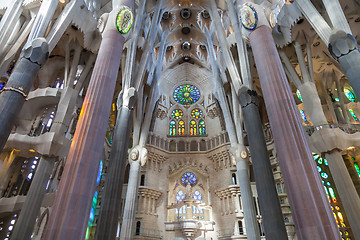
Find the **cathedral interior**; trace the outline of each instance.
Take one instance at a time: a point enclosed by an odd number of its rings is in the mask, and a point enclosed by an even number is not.
[[[360,240],[360,98],[360,54],[358,44],[360,40],[360,0],[0,0],[0,239],[9,240],[119,240],[163,239],[168,240],[262,239],[275,240]]]

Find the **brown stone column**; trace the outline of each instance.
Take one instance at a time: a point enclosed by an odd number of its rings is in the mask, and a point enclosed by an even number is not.
[[[115,30],[105,30],[102,41],[89,85],[80,115],[73,141],[67,158],[65,167],[44,237],[44,239],[53,240],[76,240],[85,238],[86,228],[88,222],[92,198],[94,193],[98,169],[105,138],[106,128],[108,121],[112,99],[119,68],[123,46],[125,39],[120,33]]]
[[[299,114],[291,91],[269,27],[265,26],[261,26],[250,33],[250,41],[254,56],[268,114],[281,169],[283,174],[297,233],[300,239],[341,239],[340,235],[327,199],[324,190],[317,168],[309,147],[307,137],[300,121]]]

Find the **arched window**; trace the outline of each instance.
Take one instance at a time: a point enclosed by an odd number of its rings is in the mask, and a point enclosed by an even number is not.
[[[139,221],[138,220],[136,224],[136,228],[135,235],[138,236],[139,236],[141,232],[141,222]]]
[[[140,186],[145,186],[145,175],[143,174],[141,175]]]
[[[176,201],[177,203],[180,202],[185,199],[185,195],[183,191],[181,189],[179,192],[178,190],[178,194],[177,192],[175,199],[176,197]]]
[[[193,120],[191,120],[190,123],[190,135],[197,135],[197,126],[195,121]]]
[[[232,173],[232,181],[233,185],[236,185],[237,184],[236,175],[235,173]]]
[[[184,135],[185,133],[185,124],[183,120],[181,120],[179,121],[178,130],[178,135]]]
[[[243,226],[242,221],[238,221],[239,229],[239,233],[240,235],[244,235],[244,230]]]
[[[347,97],[349,101],[353,102],[357,101],[356,100],[355,94],[354,94],[352,89],[349,87],[344,87],[344,93],[346,97]]]
[[[172,121],[170,121],[169,131],[169,135],[173,136],[176,135],[176,123],[173,119]]]
[[[198,201],[202,202],[202,198],[203,199],[201,194],[199,190],[196,190],[193,195],[193,199],[196,201]]]
[[[200,120],[199,123],[199,127],[198,132],[199,130],[199,135],[205,135],[206,133],[205,124],[204,120]]]

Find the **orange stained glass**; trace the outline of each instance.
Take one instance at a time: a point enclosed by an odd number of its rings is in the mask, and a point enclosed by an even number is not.
[[[178,131],[178,135],[184,135],[185,133],[185,124],[183,120],[181,120],[180,122],[179,120]]]

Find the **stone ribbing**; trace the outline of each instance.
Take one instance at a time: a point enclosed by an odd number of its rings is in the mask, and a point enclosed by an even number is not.
[[[269,118],[274,140],[278,155],[280,165],[284,178],[289,200],[291,207],[297,232],[299,239],[341,239],[340,234],[325,194],[319,173],[309,147],[307,137],[301,124],[298,111],[291,91],[269,27],[261,26],[250,34],[250,42],[253,52]]]
[[[106,30],[103,35],[103,38],[90,82],[83,105],[71,147],[67,158],[65,167],[54,204],[44,236],[44,239],[60,240],[67,239],[84,239],[90,211],[91,203],[95,188],[97,174],[105,137],[113,94],[120,64],[122,51],[125,38],[115,30]]]

